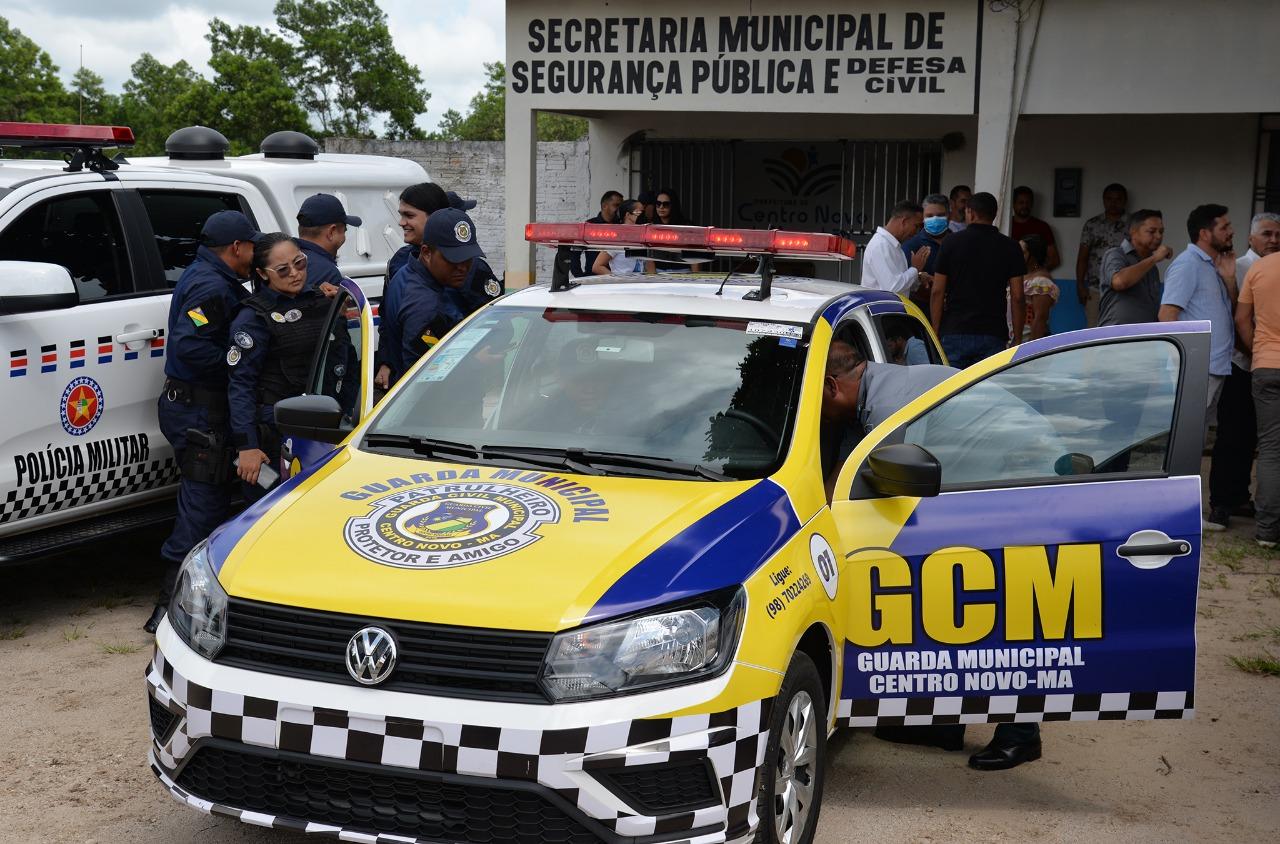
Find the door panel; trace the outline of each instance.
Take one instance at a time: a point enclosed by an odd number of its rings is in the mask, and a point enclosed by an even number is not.
[[[850,457],[837,486],[849,497],[832,505],[844,545],[846,638],[839,715],[850,726],[1057,720],[1181,718],[1193,715],[1196,599],[1200,548],[1199,446],[1202,441],[1207,347],[1203,328],[1183,324],[1156,332],[1145,326],[1128,332],[1094,331],[1028,344],[976,365],[940,396],[915,401],[869,435]],[[942,493],[931,498],[877,497],[866,483],[866,456],[879,445],[904,441],[925,447],[942,465]]]

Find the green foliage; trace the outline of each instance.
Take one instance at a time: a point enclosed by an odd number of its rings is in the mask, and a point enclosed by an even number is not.
[[[505,66],[502,61],[484,64],[488,77],[482,90],[471,98],[465,117],[452,109],[446,110],[432,138],[444,140],[500,141],[505,139]],[[537,117],[538,139],[550,141],[574,141],[586,136],[588,127],[584,118],[545,112],[540,112]]]
[[[133,155],[155,155],[163,153],[165,141],[172,131],[200,120],[190,120],[192,107],[199,97],[190,94],[192,88],[201,83],[207,84],[184,59],[172,65],[165,65],[149,53],[144,53],[131,67],[132,77],[123,84],[124,91],[119,101],[119,122],[132,128],[136,139]]]
[[[58,69],[47,52],[16,28],[11,27],[7,19],[0,17],[0,121],[18,121],[68,123],[74,121],[76,112],[72,107],[72,100],[57,75]]]
[[[75,110],[77,122],[88,124],[108,124],[115,121],[119,107],[118,98],[106,92],[102,77],[86,67],[80,67],[73,76],[70,91],[72,106]]]
[[[374,0],[280,0],[274,8],[277,24],[298,58],[290,69],[301,105],[320,122],[322,134],[358,137],[373,137],[372,122],[378,115],[387,115],[387,136],[394,138],[422,137],[415,124],[416,117],[425,110],[429,95],[422,86],[421,73],[394,48],[384,13]]]

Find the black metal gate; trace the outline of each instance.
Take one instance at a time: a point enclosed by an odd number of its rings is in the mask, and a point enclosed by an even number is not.
[[[676,190],[685,216],[696,224],[723,227],[733,227],[734,141],[671,140],[667,141],[646,141],[633,146],[631,152],[631,197],[636,198],[643,191]]]

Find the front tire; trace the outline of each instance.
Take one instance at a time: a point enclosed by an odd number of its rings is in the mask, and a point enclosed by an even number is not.
[[[816,832],[824,783],[827,705],[821,681],[814,663],[806,654],[797,653],[793,657],[772,710],[758,802],[760,830],[756,840],[762,844],[811,844]]]

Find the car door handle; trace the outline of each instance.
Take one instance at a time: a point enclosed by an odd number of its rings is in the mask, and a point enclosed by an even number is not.
[[[1117,550],[1117,554],[1127,560],[1136,567],[1142,569],[1153,569],[1163,567],[1175,557],[1188,556],[1192,551],[1191,543],[1185,540],[1174,540],[1159,530],[1141,530],[1131,535]]]
[[[132,342],[147,341],[157,338],[160,334],[159,329],[142,329],[124,332],[116,335],[115,339],[116,343],[125,344]]]

